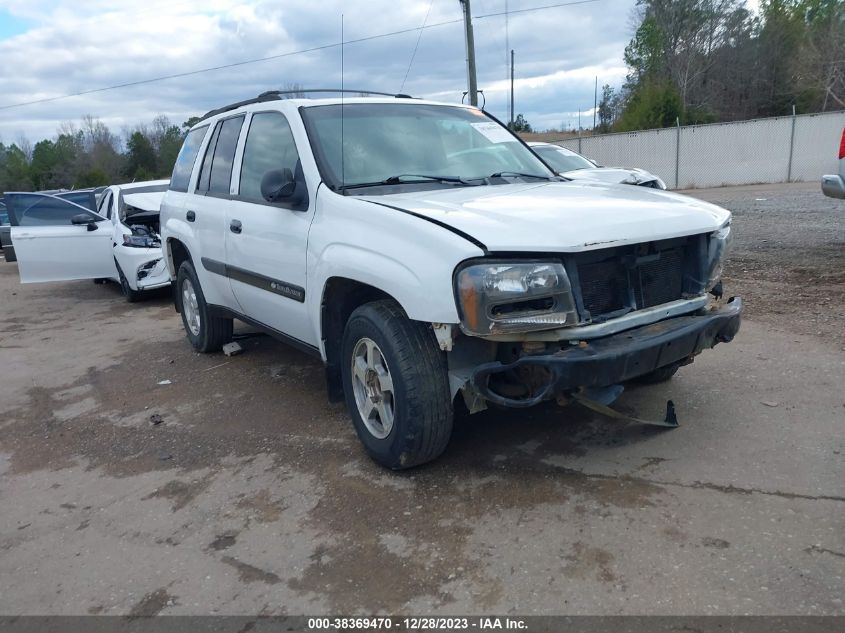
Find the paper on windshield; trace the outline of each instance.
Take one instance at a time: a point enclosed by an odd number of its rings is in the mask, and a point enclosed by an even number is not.
[[[516,142],[516,138],[507,130],[498,124],[493,122],[481,122],[469,124],[490,141],[494,143]]]

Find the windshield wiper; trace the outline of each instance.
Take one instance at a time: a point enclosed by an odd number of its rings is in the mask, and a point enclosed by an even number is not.
[[[442,176],[419,174],[399,174],[401,175],[392,176],[380,181],[360,183],[356,183],[339,186],[339,190],[401,184],[412,184],[424,182],[438,182],[452,184],[458,184],[470,186],[476,186],[477,183],[472,182],[456,176]]]
[[[534,178],[544,180],[552,180],[554,177],[543,175],[513,171],[500,171],[489,175],[484,179],[489,181],[494,178],[513,177]]]

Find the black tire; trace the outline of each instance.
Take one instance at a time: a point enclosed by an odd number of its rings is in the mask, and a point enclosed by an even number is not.
[[[193,347],[201,353],[207,353],[219,351],[221,347],[232,339],[233,327],[233,319],[211,316],[195,271],[191,262],[187,260],[181,264],[177,273],[177,298],[184,328],[188,339]],[[198,333],[193,332],[186,319],[186,312],[183,305],[183,292],[186,281],[190,282],[195,294],[199,319]]]
[[[448,371],[445,353],[440,350],[433,333],[428,325],[410,320],[394,301],[380,300],[360,306],[351,314],[344,331],[341,356],[341,367],[346,403],[357,434],[371,458],[385,467],[396,470],[408,468],[434,460],[445,450],[451,435],[453,424],[453,413],[448,380]],[[369,430],[362,417],[354,394],[352,364],[354,350],[363,339],[370,339],[378,346],[392,379],[393,426],[385,438],[380,439]]]
[[[135,303],[141,299],[141,292],[134,290],[130,287],[126,278],[119,266],[117,266],[120,281],[121,289],[125,299],[129,303]]]
[[[680,367],[680,364],[674,364],[659,368],[653,371],[638,377],[634,379],[634,382],[644,384],[656,384],[668,381],[676,374]]]

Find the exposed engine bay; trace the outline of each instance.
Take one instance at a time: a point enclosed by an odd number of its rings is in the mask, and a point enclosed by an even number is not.
[[[145,211],[128,207],[124,222],[131,231],[131,236],[124,236],[124,245],[150,248],[161,247],[160,232],[160,216],[158,211]]]

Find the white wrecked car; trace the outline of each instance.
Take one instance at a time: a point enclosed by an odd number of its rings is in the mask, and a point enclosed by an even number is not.
[[[170,282],[169,272],[163,259],[159,234],[159,207],[170,180],[160,180],[109,186],[98,201],[97,213],[70,201],[48,194],[24,192],[6,193],[5,198],[9,210],[12,242],[16,252],[21,282],[25,283],[91,279],[98,281],[110,279],[120,283],[127,301],[133,302],[139,299],[143,291],[168,286]]]
[[[554,144],[542,142],[528,142],[528,146],[561,176],[571,180],[586,180],[614,184],[630,184],[665,190],[667,188],[663,180],[656,175],[639,168],[604,167],[571,150]]]

